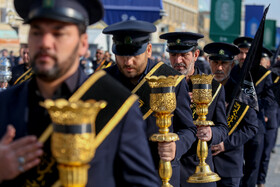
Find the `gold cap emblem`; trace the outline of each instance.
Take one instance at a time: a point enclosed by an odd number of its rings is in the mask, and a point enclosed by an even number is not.
[[[130,36],[126,36],[124,39],[124,44],[132,44],[132,38]]]
[[[223,49],[220,49],[219,51],[219,55],[224,55],[225,53]]]
[[[179,39],[177,39],[176,42],[178,44],[182,41]]]
[[[51,8],[54,7],[54,0],[44,0],[43,3],[43,7],[47,8]]]

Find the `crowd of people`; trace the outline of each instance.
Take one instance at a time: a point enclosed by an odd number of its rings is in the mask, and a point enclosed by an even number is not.
[[[124,21],[107,26],[102,33],[113,36],[112,51],[116,57],[114,62],[110,53],[100,48],[96,50],[94,61],[88,48],[87,26],[98,22],[104,14],[102,4],[97,0],[61,0],[48,3],[42,0],[28,4],[21,0],[15,0],[14,4],[17,12],[30,27],[28,45],[21,47],[20,57],[8,56],[8,50],[2,49],[2,56],[8,58],[12,66],[12,77],[6,90],[0,93],[0,186],[53,186],[59,179],[57,164],[51,152],[50,138],[43,142],[38,140],[51,123],[50,115],[39,103],[47,99],[55,100],[61,98],[68,99],[78,92],[83,91],[79,99],[85,101],[90,99],[107,101],[107,106],[96,117],[96,135],[106,130],[103,141],[97,148],[94,158],[90,162],[87,187],[139,186],[156,187],[161,185],[162,181],[158,173],[160,162],[171,162],[172,170],[172,177],[164,182],[176,187],[203,186],[208,187],[225,187],[229,186],[240,187],[265,186],[270,155],[275,145],[280,117],[279,106],[275,99],[275,85],[279,85],[279,74],[275,71],[270,70],[274,62],[270,61],[273,54],[263,46],[262,56],[254,70],[248,73],[252,79],[245,80],[248,89],[241,89],[242,93],[249,97],[257,98],[257,108],[239,101],[234,94],[235,88],[239,88],[246,57],[253,42],[253,38],[239,37],[234,40],[233,44],[217,42],[208,43],[203,49],[198,46],[198,41],[205,36],[198,33],[184,32],[172,32],[159,35],[161,39],[166,40],[170,64],[152,59],[152,45],[149,37],[157,28],[151,23],[135,20]],[[156,118],[151,111],[150,100],[151,89],[145,79],[153,75],[158,76],[179,76],[174,89],[177,103],[169,130],[178,135],[179,141],[164,142],[149,142],[149,137],[160,130],[156,125]],[[195,126],[193,121],[197,119],[196,106],[193,102],[192,89],[197,89],[189,77],[200,74],[212,74],[214,78],[211,82],[212,100],[208,106],[207,120],[212,120],[215,126]],[[188,178],[195,173],[196,167],[200,162],[197,155],[198,140],[207,141],[208,155],[206,162],[213,172],[217,173],[222,180],[200,183],[187,182]]]

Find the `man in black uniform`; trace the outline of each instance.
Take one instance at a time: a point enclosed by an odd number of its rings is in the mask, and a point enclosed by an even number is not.
[[[87,186],[97,187],[112,186],[159,186],[157,180],[154,166],[143,127],[144,123],[137,101],[138,97],[132,94],[125,88],[102,70],[88,78],[79,67],[79,57],[84,54],[88,48],[88,37],[86,33],[87,25],[92,24],[100,20],[103,14],[103,8],[100,2],[96,0],[64,0],[50,1],[46,0],[40,1],[36,0],[28,1],[15,0],[15,7],[18,13],[30,26],[29,37],[28,41],[32,67],[35,73],[34,78],[19,85],[11,88],[1,93],[0,108],[0,135],[2,139],[0,143],[1,156],[0,163],[0,176],[1,186],[51,186],[56,185],[59,178],[55,160],[52,156],[50,148],[50,136],[49,130],[51,121],[46,109],[40,106],[39,102],[49,99],[65,98],[72,102],[81,100],[85,101],[90,99],[107,101],[107,106],[98,115],[96,119],[96,140],[93,144],[99,142],[94,157],[90,162],[90,167],[88,171],[88,181]],[[69,129],[60,129],[64,133],[69,133]],[[36,138],[45,144],[43,148]],[[12,124],[14,128],[7,125]]]
[[[194,65],[199,55],[199,51],[197,48],[198,42],[197,44],[198,39],[203,38],[203,35],[187,32],[173,32],[171,33],[167,33],[160,36],[161,39],[166,39],[168,45],[167,52],[169,52],[170,60],[171,64],[173,68],[179,71],[184,75],[190,89],[189,93],[192,98],[192,83],[190,79],[190,75],[202,74],[199,68]],[[212,84],[212,100],[210,104],[208,109],[207,120],[212,120],[216,126],[210,127],[198,127],[197,138],[203,140],[208,141],[209,145],[217,144],[223,141],[227,137],[228,129],[226,124],[225,103],[225,99],[224,90],[223,86],[219,83],[213,79]],[[196,153],[198,139],[192,146],[188,153],[182,156],[181,160],[181,173],[180,182],[181,186],[216,186],[216,182],[208,183],[200,183],[196,184],[192,183],[187,183],[186,180],[195,172],[196,166],[200,163]],[[212,170],[214,170],[211,151],[209,146],[208,155],[206,161],[210,166]],[[197,117],[195,113],[195,107],[192,103],[191,107],[193,112],[193,117],[196,121]]]
[[[12,68],[12,78],[9,82],[9,84],[10,86],[18,84],[24,82],[26,80],[27,80],[32,77],[33,74],[30,62],[29,49],[27,45],[25,45],[22,50],[23,55],[22,58],[23,64],[21,64],[17,65]]]
[[[217,182],[217,186],[224,187],[230,186],[239,187],[240,181],[243,175],[243,145],[251,138],[257,133],[258,128],[257,119],[257,115],[255,110],[245,104],[235,101],[233,109],[236,113],[230,113],[233,114],[228,117],[229,136],[222,142],[216,145],[212,145],[212,149],[214,157],[213,158],[215,170],[221,178],[221,180]],[[226,94],[226,102],[227,104],[231,103],[234,87],[238,86],[234,80],[230,76],[231,71],[234,66],[234,62],[233,62],[235,55],[239,54],[239,49],[235,45],[224,43],[211,43],[204,46],[204,51],[210,55],[209,57],[211,69],[214,74],[214,79],[224,85]]]
[[[148,138],[153,134],[158,132],[158,127],[156,127],[155,118],[151,113],[149,96],[151,90],[145,78],[153,75],[157,76],[162,75],[166,76],[173,75],[179,75],[179,73],[167,65],[162,62],[158,63],[149,60],[152,54],[152,46],[150,43],[150,33],[155,32],[156,28],[153,24],[142,21],[124,21],[109,26],[103,30],[103,33],[113,35],[113,42],[112,50],[116,58],[116,65],[109,68],[106,71],[121,82],[125,86],[130,89],[132,93],[136,93],[140,97],[139,101],[141,104],[141,110],[143,114],[143,118],[147,120],[146,133]],[[195,140],[196,129],[192,121],[190,106],[190,99],[188,95],[186,82],[184,76],[180,76],[180,80],[177,83],[175,90],[177,105],[174,113],[173,122],[169,129],[170,131],[178,134],[180,139],[175,142],[150,143],[151,150],[156,166],[158,166],[159,160],[158,156],[165,161],[171,161],[173,172],[170,182],[174,187],[179,187],[180,173],[179,161],[182,155],[186,153]]]
[[[265,181],[266,183],[266,178],[268,170],[270,155],[274,146],[275,140],[276,142],[276,138],[278,127],[277,114],[279,105],[275,102],[271,104],[273,105],[265,105],[264,108],[265,119],[264,117],[265,124],[264,145],[265,145],[263,149],[262,154],[261,160],[259,168],[258,179],[257,181],[258,187],[264,187]],[[270,68],[270,59],[272,55],[271,51],[264,47],[263,47],[261,60],[260,65],[268,69]],[[276,74],[275,74],[269,70],[268,72],[271,72],[271,76],[273,84],[275,81]]]
[[[107,68],[115,64],[114,63],[112,60],[107,60],[105,56],[106,52],[104,54],[104,50],[100,48],[101,49],[97,49],[96,54],[96,60],[93,61],[93,67],[94,71],[97,71],[101,69]]]
[[[269,72],[263,67],[259,65],[256,67],[252,67],[256,71],[251,71],[252,77],[256,91],[258,99],[259,108],[258,117],[258,123],[259,129],[257,134],[244,145],[244,158],[245,162],[244,171],[244,175],[241,181],[241,186],[248,187],[253,187],[257,184],[257,180],[262,152],[264,144],[265,123],[264,120],[264,106],[271,106],[274,101],[274,95],[271,89],[267,89],[272,85],[272,80]],[[252,42],[254,38],[246,37],[239,37],[234,40],[234,44],[237,45],[241,52],[237,56],[238,63],[232,70],[231,75],[234,80],[239,80],[240,75],[242,67]]]

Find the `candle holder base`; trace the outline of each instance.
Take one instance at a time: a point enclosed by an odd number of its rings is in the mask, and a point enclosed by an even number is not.
[[[177,134],[173,133],[162,134],[160,133],[155,133],[157,134],[153,134],[150,138],[151,141],[156,142],[171,142],[179,140],[179,138]]]
[[[196,166],[196,170],[194,174],[192,176],[191,175],[187,181],[189,183],[206,183],[219,181],[221,179],[216,173],[212,172],[209,165],[205,163],[206,164],[203,164]]]
[[[196,120],[195,122],[194,120],[194,124],[197,126],[214,126],[214,123],[211,121],[200,121]]]

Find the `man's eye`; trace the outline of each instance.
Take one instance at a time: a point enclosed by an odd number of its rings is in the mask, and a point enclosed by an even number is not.
[[[32,31],[32,33],[31,31],[32,35],[37,36],[41,35],[41,32],[37,31]]]
[[[59,37],[64,35],[65,34],[58,32],[60,33],[54,33],[54,36]]]

